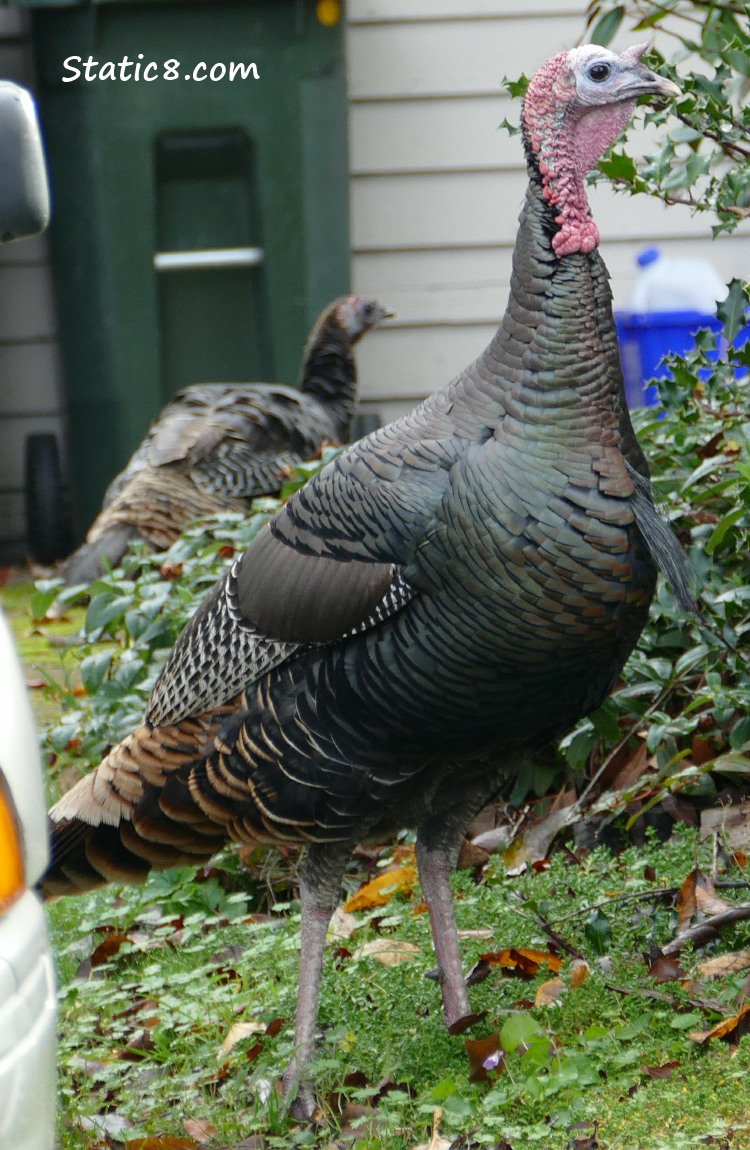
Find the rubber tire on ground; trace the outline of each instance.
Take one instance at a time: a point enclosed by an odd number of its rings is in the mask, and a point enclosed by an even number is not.
[[[28,549],[32,558],[43,564],[50,564],[72,551],[72,528],[68,490],[63,478],[59,449],[56,436],[50,433],[28,435],[25,446],[25,512]]]

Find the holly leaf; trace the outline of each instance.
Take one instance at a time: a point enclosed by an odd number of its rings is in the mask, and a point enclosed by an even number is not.
[[[592,44],[603,46],[609,45],[616,34],[625,15],[625,10],[624,6],[618,6],[605,14],[592,29],[590,38]]]
[[[717,306],[717,315],[724,327],[724,333],[728,343],[732,344],[738,334],[747,324],[746,310],[750,302],[747,287],[741,280],[735,278],[730,282],[727,297]]]

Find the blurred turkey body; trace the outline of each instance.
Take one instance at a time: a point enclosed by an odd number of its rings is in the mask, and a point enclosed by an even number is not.
[[[92,579],[104,573],[103,553],[111,566],[120,562],[131,540],[141,539],[157,550],[169,547],[191,520],[228,511],[247,512],[254,497],[277,494],[290,470],[315,454],[323,443],[347,443],[355,407],[357,382],[353,346],[362,334],[389,314],[374,301],[354,296],[337,299],[319,316],[306,345],[298,388],[266,383],[195,384],[180,391],[167,403],[125,469],[108,486],[100,513],[87,534],[86,542],[64,563],[61,572],[69,584]]]
[[[638,62],[642,47],[620,56],[589,46],[553,58],[532,82],[524,109],[529,185],[517,240],[508,309],[489,348],[450,384],[405,417],[350,447],[290,500],[203,603],[177,643],[151,697],[147,721],[53,808],[54,858],[46,886],[52,893],[145,874],[150,868],[208,856],[225,840],[308,843],[302,890],[302,941],[296,1060],[286,1077],[289,1088],[312,1057],[320,967],[327,924],[339,896],[341,873],[355,841],[399,826],[417,827],[417,858],[439,965],[447,1023],[469,1012],[448,878],[469,820],[517,768],[520,761],[602,702],[639,636],[661,565],[688,606],[681,552],[653,509],[646,465],[626,409],[606,271],[596,248],[598,234],[586,206],[581,156],[590,167],[631,115],[636,94],[675,91]],[[594,68],[605,68],[611,87],[600,91]],[[303,1091],[297,1112],[309,1113],[312,1099]],[[591,116],[591,140],[579,130],[585,115]]]

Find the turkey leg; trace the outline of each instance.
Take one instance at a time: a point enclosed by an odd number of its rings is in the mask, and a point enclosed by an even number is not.
[[[491,796],[492,788],[485,779],[480,779],[476,785],[452,797],[453,801],[443,809],[447,812],[443,817],[434,817],[419,828],[416,847],[416,857],[422,891],[428,908],[436,957],[438,963],[446,1027],[450,1026],[471,1011],[463,970],[450,879],[450,875],[456,865],[466,829],[473,818]],[[438,794],[438,799],[449,797]]]
[[[307,1078],[307,1070],[314,1057],[319,994],[326,936],[332,915],[340,899],[342,874],[352,849],[350,844],[339,850],[336,845],[328,844],[308,849],[300,883],[301,919],[300,964],[295,1029],[295,1053],[283,1079],[284,1096],[291,1099],[290,1112],[297,1119],[311,1119],[317,1105],[313,1088]]]

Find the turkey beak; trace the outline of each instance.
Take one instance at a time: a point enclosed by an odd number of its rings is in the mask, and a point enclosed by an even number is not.
[[[391,318],[395,318],[397,314],[395,311],[387,307],[381,307],[381,313],[380,320]]]
[[[633,81],[628,86],[628,95],[633,96],[647,95],[668,98],[676,98],[682,95],[681,89],[672,81],[666,77],[660,76],[644,65],[638,65]]]
[[[655,82],[655,90],[658,95],[671,98],[678,98],[683,94],[679,86],[668,78],[659,76],[652,74]]]

